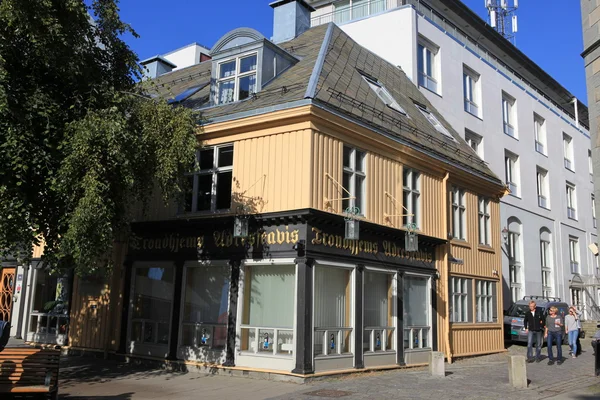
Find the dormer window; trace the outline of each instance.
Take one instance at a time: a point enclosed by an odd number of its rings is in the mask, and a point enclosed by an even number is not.
[[[249,55],[245,55],[219,63],[218,88],[218,103],[221,104],[242,100],[248,98],[253,93],[257,91],[256,83],[257,81],[257,53]]]
[[[437,131],[441,133],[447,137],[455,141],[454,137],[450,134],[448,130],[441,124],[434,114],[429,111],[425,105],[415,102],[415,105]]]
[[[387,106],[405,115],[407,114],[382,84],[375,78],[369,75],[364,72],[359,70],[359,72],[363,77],[370,87]]]

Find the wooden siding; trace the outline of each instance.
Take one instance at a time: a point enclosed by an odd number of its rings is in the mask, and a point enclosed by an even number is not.
[[[402,228],[402,219],[401,215],[405,213],[402,204],[402,165],[399,163],[377,154],[369,153],[367,157],[367,165],[366,172],[367,176],[366,183],[367,209],[365,214],[368,220],[372,222],[396,228]]]
[[[447,234],[444,232],[443,215],[443,208],[445,204],[445,198],[442,179],[421,172],[421,232],[426,235],[435,237],[445,239]]]
[[[342,179],[343,145],[341,141],[332,137],[318,132],[313,133],[312,157],[311,198],[310,207],[334,213],[342,213],[342,200],[326,202],[326,200],[340,199],[349,195],[341,189]],[[331,177],[327,177],[328,173]]]
[[[454,357],[491,353],[504,351],[503,330],[502,325],[491,326],[495,324],[487,324],[479,326],[471,324],[460,329],[452,328],[450,340],[452,344],[452,352]]]

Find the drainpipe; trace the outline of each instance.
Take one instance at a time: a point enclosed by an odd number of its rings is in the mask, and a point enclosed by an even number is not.
[[[446,289],[445,313],[446,331],[445,340],[446,344],[448,364],[452,364],[452,354],[450,342],[450,317],[449,294],[449,256],[451,248],[450,242],[448,240],[446,245],[447,249],[444,256],[444,268],[445,272],[444,275]],[[450,174],[447,172],[443,179],[443,211],[442,209],[443,219],[444,234],[447,240],[448,230],[448,186],[447,182]]]
[[[579,128],[578,111],[578,102],[576,97],[574,97],[572,101],[574,105],[575,122],[577,127],[578,128]]]

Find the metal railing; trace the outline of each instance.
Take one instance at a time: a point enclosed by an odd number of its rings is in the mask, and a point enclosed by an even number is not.
[[[215,349],[224,349],[227,337],[227,325],[223,323],[210,323],[188,322],[182,322],[182,346],[205,347]]]
[[[345,23],[379,13],[392,9],[400,7],[404,1],[400,0],[367,0],[351,6],[336,6],[336,3],[333,3],[334,11],[317,16],[311,18],[311,27],[321,25],[332,22],[339,24]]]
[[[351,327],[327,327],[329,328],[320,327],[314,329],[315,335],[315,342],[314,344],[315,356],[323,356],[347,354],[351,353],[350,340],[352,329]]]
[[[365,351],[375,352],[382,351],[394,350],[393,336],[395,328],[387,326],[379,326],[377,327],[365,327],[364,332],[364,337],[366,346],[362,345]]]
[[[269,327],[241,325],[242,341],[242,351],[258,354],[265,354],[281,356],[292,357],[294,352],[294,334],[292,328]]]

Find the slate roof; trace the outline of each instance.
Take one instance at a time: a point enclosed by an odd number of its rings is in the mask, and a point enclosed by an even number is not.
[[[358,44],[333,23],[312,28],[291,41],[278,45],[300,60],[273,80],[252,98],[237,102],[210,107],[210,84],[180,103],[184,106],[200,109],[208,124],[215,120],[242,118],[249,115],[266,113],[298,101],[309,101],[325,109],[374,129],[374,135],[383,134],[444,162],[449,162],[503,186],[501,181],[433,107],[426,98],[399,67],[393,65]],[[207,61],[196,65],[160,76],[154,82],[160,95],[171,98],[189,88],[210,82],[212,61]],[[387,106],[370,87],[359,70],[380,81],[406,113],[408,117]],[[437,131],[416,106],[415,102],[426,106],[454,138],[454,140]]]

